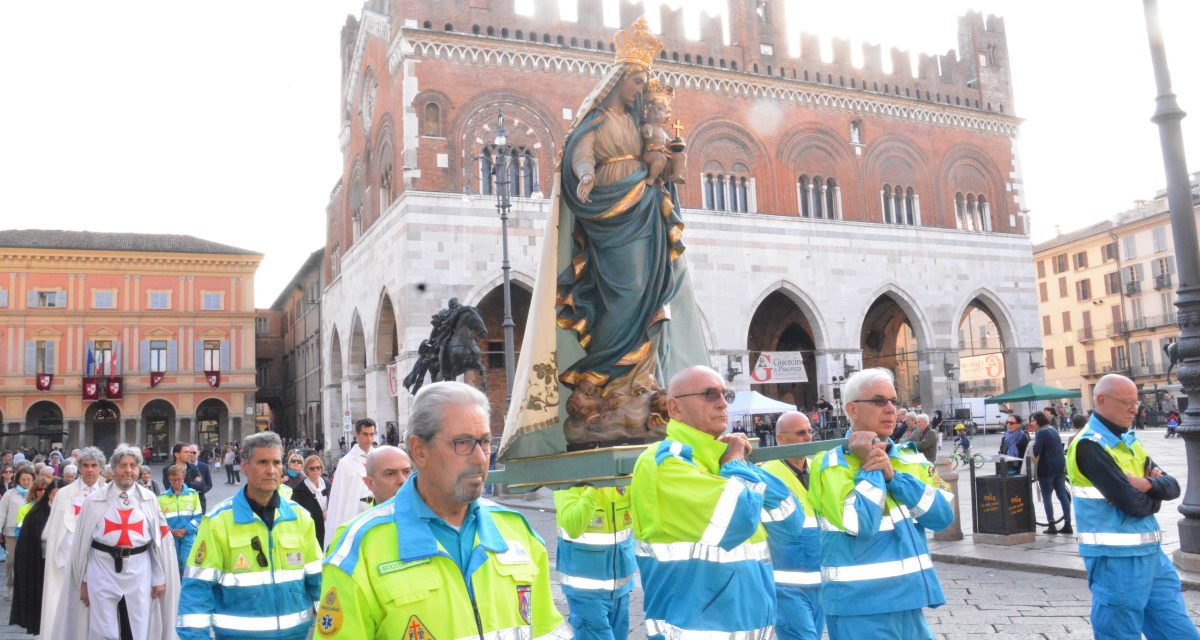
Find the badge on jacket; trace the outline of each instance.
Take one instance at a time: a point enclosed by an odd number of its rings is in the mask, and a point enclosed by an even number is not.
[[[206,542],[202,540],[199,545],[195,553],[194,560],[194,564],[198,566],[202,565],[206,557]]]
[[[531,608],[531,585],[517,585],[516,589],[517,593],[520,614],[526,625],[531,624],[530,620]]]
[[[343,615],[335,588],[331,587],[323,597],[317,611],[317,633],[323,637],[331,637],[339,632],[343,623]]]

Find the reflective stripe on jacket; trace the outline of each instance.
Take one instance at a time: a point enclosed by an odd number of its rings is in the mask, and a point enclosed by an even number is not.
[[[1077,446],[1081,441],[1089,440],[1100,444],[1124,473],[1138,477],[1145,477],[1145,466],[1148,454],[1131,429],[1119,438],[1093,415],[1084,429],[1071,441],[1067,456],[1068,478],[1072,488],[1075,517],[1079,538],[1079,552],[1081,556],[1130,556],[1145,555],[1157,552],[1161,546],[1161,530],[1155,514],[1142,517],[1128,515],[1112,505],[1080,470],[1076,458]]]
[[[774,570],[774,577],[777,590],[792,588],[815,588],[821,584],[818,522],[807,490],[784,460],[774,460],[763,464],[762,468],[785,484],[802,508],[799,516],[801,525],[800,535],[795,537],[778,534],[769,530],[767,538]],[[813,462],[810,458],[807,466],[811,470]]]
[[[707,434],[673,419],[667,426],[667,439],[647,449],[637,460],[630,487],[637,561],[645,594],[645,631],[650,637],[685,638],[694,634],[712,640],[728,639],[749,640],[772,638],[776,613],[773,575],[764,527],[800,529],[797,503],[781,481],[759,468],[740,460],[719,464],[727,446]]]
[[[310,515],[296,504],[281,498],[271,530],[251,508],[243,488],[233,496],[215,505],[203,519],[187,562],[181,590],[177,631],[181,640],[208,640],[210,627],[216,639],[305,639],[311,631],[314,605],[320,595],[321,551],[316,542],[314,525]]]
[[[193,489],[184,485],[181,494],[176,494],[169,488],[158,496],[159,505],[163,512],[168,526],[172,529],[186,529],[191,535],[197,531],[204,515],[200,504],[199,493]]]
[[[899,446],[888,440],[888,452],[895,475],[888,483],[881,470],[861,471],[861,461],[843,446],[820,454],[810,480],[809,495],[821,529],[822,604],[827,615],[870,615],[939,606],[946,602],[927,549],[925,529],[939,530],[951,524],[953,495],[944,489],[932,466],[911,441]]]
[[[324,564],[321,604],[318,610],[315,638],[447,640],[474,638],[502,640],[550,640],[571,638],[573,633],[554,606],[547,552],[543,542],[521,515],[486,499],[477,499],[475,546],[468,557],[466,575],[437,540],[428,523],[420,518],[419,474],[410,478],[393,498],[357,516],[339,530]]]
[[[632,534],[631,500],[629,491],[623,488],[575,487],[558,491],[554,494],[558,535],[556,567],[562,577],[561,584],[565,595],[580,597],[619,598],[629,593],[633,587],[633,574],[636,567]]]

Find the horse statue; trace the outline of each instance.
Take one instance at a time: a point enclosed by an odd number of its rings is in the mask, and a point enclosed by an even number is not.
[[[424,383],[427,372],[432,381],[452,381],[467,371],[473,370],[479,373],[481,389],[486,390],[486,371],[481,362],[482,354],[478,346],[478,340],[487,338],[488,333],[481,315],[476,308],[459,304],[456,298],[452,298],[447,308],[434,315],[431,322],[433,329],[429,338],[422,341],[418,349],[417,361],[403,382],[405,388],[415,395]]]

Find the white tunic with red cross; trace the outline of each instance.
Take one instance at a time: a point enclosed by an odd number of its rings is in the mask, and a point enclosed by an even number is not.
[[[90,552],[86,575],[90,601],[89,616],[92,631],[115,628],[117,604],[124,596],[136,637],[145,637],[137,631],[146,627],[151,603],[150,593],[152,585],[164,583],[163,569],[153,561],[153,549],[123,559],[121,572],[116,572],[113,558],[109,553],[93,548]],[[153,520],[147,519],[134,491],[129,491],[125,500],[120,497],[121,492],[113,488],[105,514],[92,532],[90,540],[114,547],[140,547],[154,541]]]

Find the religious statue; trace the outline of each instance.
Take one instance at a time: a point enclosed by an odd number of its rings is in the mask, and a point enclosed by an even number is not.
[[[481,361],[481,352],[476,341],[487,338],[488,333],[480,312],[474,307],[461,305],[457,298],[451,298],[446,309],[439,310],[431,319],[432,330],[429,338],[422,341],[418,349],[418,359],[402,383],[414,396],[424,383],[427,372],[432,381],[452,381],[467,371],[473,370],[479,373],[481,388],[486,390],[486,373]]]
[[[683,152],[685,144],[681,138],[670,139],[664,128],[670,124],[671,112],[671,103],[674,97],[674,87],[660,85],[658,80],[650,80],[646,93],[645,106],[645,123],[640,127],[644,145],[642,161],[648,167],[649,175],[647,179],[648,186],[654,186],[666,169],[667,173],[664,182],[676,183],[685,183],[686,156]]]
[[[667,140],[662,127],[669,123],[671,89],[650,81],[651,64],[663,47],[642,18],[615,36],[616,62],[584,101],[566,139],[556,176],[543,253],[500,453],[518,457],[612,444],[653,441],[662,437],[666,415],[650,418],[652,409],[661,407],[664,382],[678,369],[710,362],[684,260],[683,223],[678,211],[677,176],[670,163],[682,139]],[[540,374],[548,365],[557,370],[557,382]],[[566,403],[559,400],[559,384],[569,393]]]

